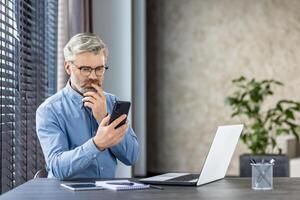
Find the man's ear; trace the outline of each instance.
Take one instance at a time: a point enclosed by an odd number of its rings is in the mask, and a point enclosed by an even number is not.
[[[64,62],[64,67],[68,75],[71,75],[71,68],[70,70],[71,67],[69,62],[65,61]]]

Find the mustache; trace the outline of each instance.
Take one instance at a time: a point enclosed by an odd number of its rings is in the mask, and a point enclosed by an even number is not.
[[[90,79],[88,80],[87,80],[83,82],[83,86],[85,86],[93,84],[97,85],[101,85],[101,82],[98,80],[94,80]]]

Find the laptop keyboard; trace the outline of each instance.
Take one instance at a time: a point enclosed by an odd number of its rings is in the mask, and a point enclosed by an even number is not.
[[[187,174],[189,175],[185,175],[178,177],[166,180],[169,181],[190,181],[196,179],[197,179],[199,178],[199,174]]]

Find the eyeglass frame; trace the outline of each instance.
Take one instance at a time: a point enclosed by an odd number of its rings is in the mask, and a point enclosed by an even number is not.
[[[70,63],[76,67],[76,68],[80,70],[81,75],[85,76],[87,77],[91,75],[92,71],[95,71],[95,75],[97,76],[101,76],[104,75],[105,71],[109,69],[109,66],[108,65],[98,66],[94,68],[93,68],[90,66],[78,66],[78,65],[73,62],[75,61],[69,61],[69,63]],[[89,74],[85,75],[83,74],[82,70],[83,68],[88,69],[89,69]],[[97,74],[96,72],[97,68],[98,70],[99,68],[104,69],[102,73],[101,74]]]

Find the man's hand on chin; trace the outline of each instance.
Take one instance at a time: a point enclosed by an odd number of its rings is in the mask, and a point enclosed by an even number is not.
[[[90,91],[83,94],[84,98],[83,97],[84,106],[91,108],[92,110],[93,115],[98,122],[99,123],[101,122],[103,118],[107,115],[106,102],[106,98],[104,94],[103,89],[99,86],[101,85],[93,84],[93,83],[91,84],[94,89],[95,89],[95,93]]]

